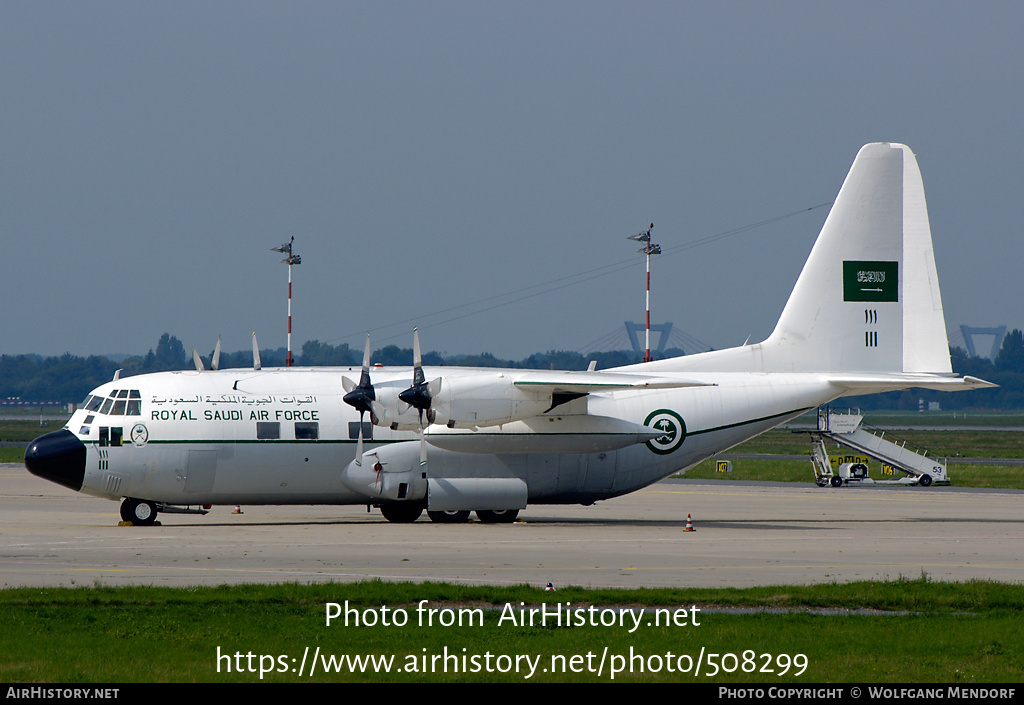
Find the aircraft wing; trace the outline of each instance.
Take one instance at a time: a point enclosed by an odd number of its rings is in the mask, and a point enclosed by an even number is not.
[[[625,390],[666,389],[692,387],[717,386],[711,383],[672,377],[655,376],[639,374],[580,371],[528,371],[516,377],[513,385],[526,391],[583,394],[595,392]]]

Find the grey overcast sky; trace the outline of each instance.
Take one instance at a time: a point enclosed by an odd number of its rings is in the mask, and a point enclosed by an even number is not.
[[[652,315],[718,348],[768,336],[828,210],[822,207],[691,248],[686,245],[833,200],[860,145],[874,141],[906,142],[918,156],[926,188],[947,324],[1022,326],[1024,136],[1022,2],[479,2],[0,2],[0,8],[0,285],[0,353],[145,353],[165,330],[207,353],[220,335],[226,350],[246,349],[254,329],[263,348],[285,345],[287,269],[270,249],[293,236],[303,263],[294,270],[293,348],[312,338],[361,348],[367,329],[379,344],[411,345],[411,328],[418,324],[425,349],[518,357],[547,349],[580,349],[630,320],[643,321],[643,258],[625,238],[654,223],[653,235],[666,251],[652,265]]]

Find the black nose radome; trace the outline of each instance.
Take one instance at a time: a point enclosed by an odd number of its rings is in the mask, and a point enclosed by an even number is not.
[[[71,432],[66,429],[46,434],[32,441],[28,446],[25,453],[25,467],[33,474],[79,492],[83,487],[86,461],[86,446]]]

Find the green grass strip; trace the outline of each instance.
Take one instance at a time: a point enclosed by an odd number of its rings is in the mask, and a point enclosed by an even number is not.
[[[609,682],[618,657],[617,681],[732,682],[935,682],[968,684],[1019,681],[1024,668],[1024,630],[1019,629],[1019,615],[1024,605],[1024,586],[988,582],[936,583],[924,576],[887,582],[726,589],[618,590],[561,589],[552,594],[529,586],[482,587],[432,583],[390,583],[249,585],[208,588],[20,588],[0,590],[0,682],[385,682],[540,681]],[[574,607],[594,607],[597,615],[607,606],[662,608],[664,615],[684,613],[684,623],[648,627],[654,613],[645,613],[641,625],[565,626],[520,623],[519,608],[569,602]],[[347,627],[341,617],[326,625],[326,604],[347,602],[356,612]],[[381,673],[365,660],[361,669],[341,657],[390,657],[391,672]],[[420,605],[433,611],[433,626],[420,625]],[[703,648],[702,673],[696,676],[693,667]],[[308,675],[315,652],[321,656],[312,679]],[[806,658],[804,669],[796,668],[798,653]]]

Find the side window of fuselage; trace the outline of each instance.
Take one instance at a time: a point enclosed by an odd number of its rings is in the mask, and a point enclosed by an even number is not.
[[[364,421],[362,424],[362,433],[364,440],[368,441],[373,440],[373,431],[374,427],[372,423],[368,421]],[[348,422],[350,440],[355,440],[358,438],[360,429],[360,422]]]
[[[256,425],[257,439],[262,440],[273,440],[280,439],[280,422],[257,422]]]
[[[319,436],[318,433],[318,422],[295,422],[294,432],[296,440],[317,440]]]

